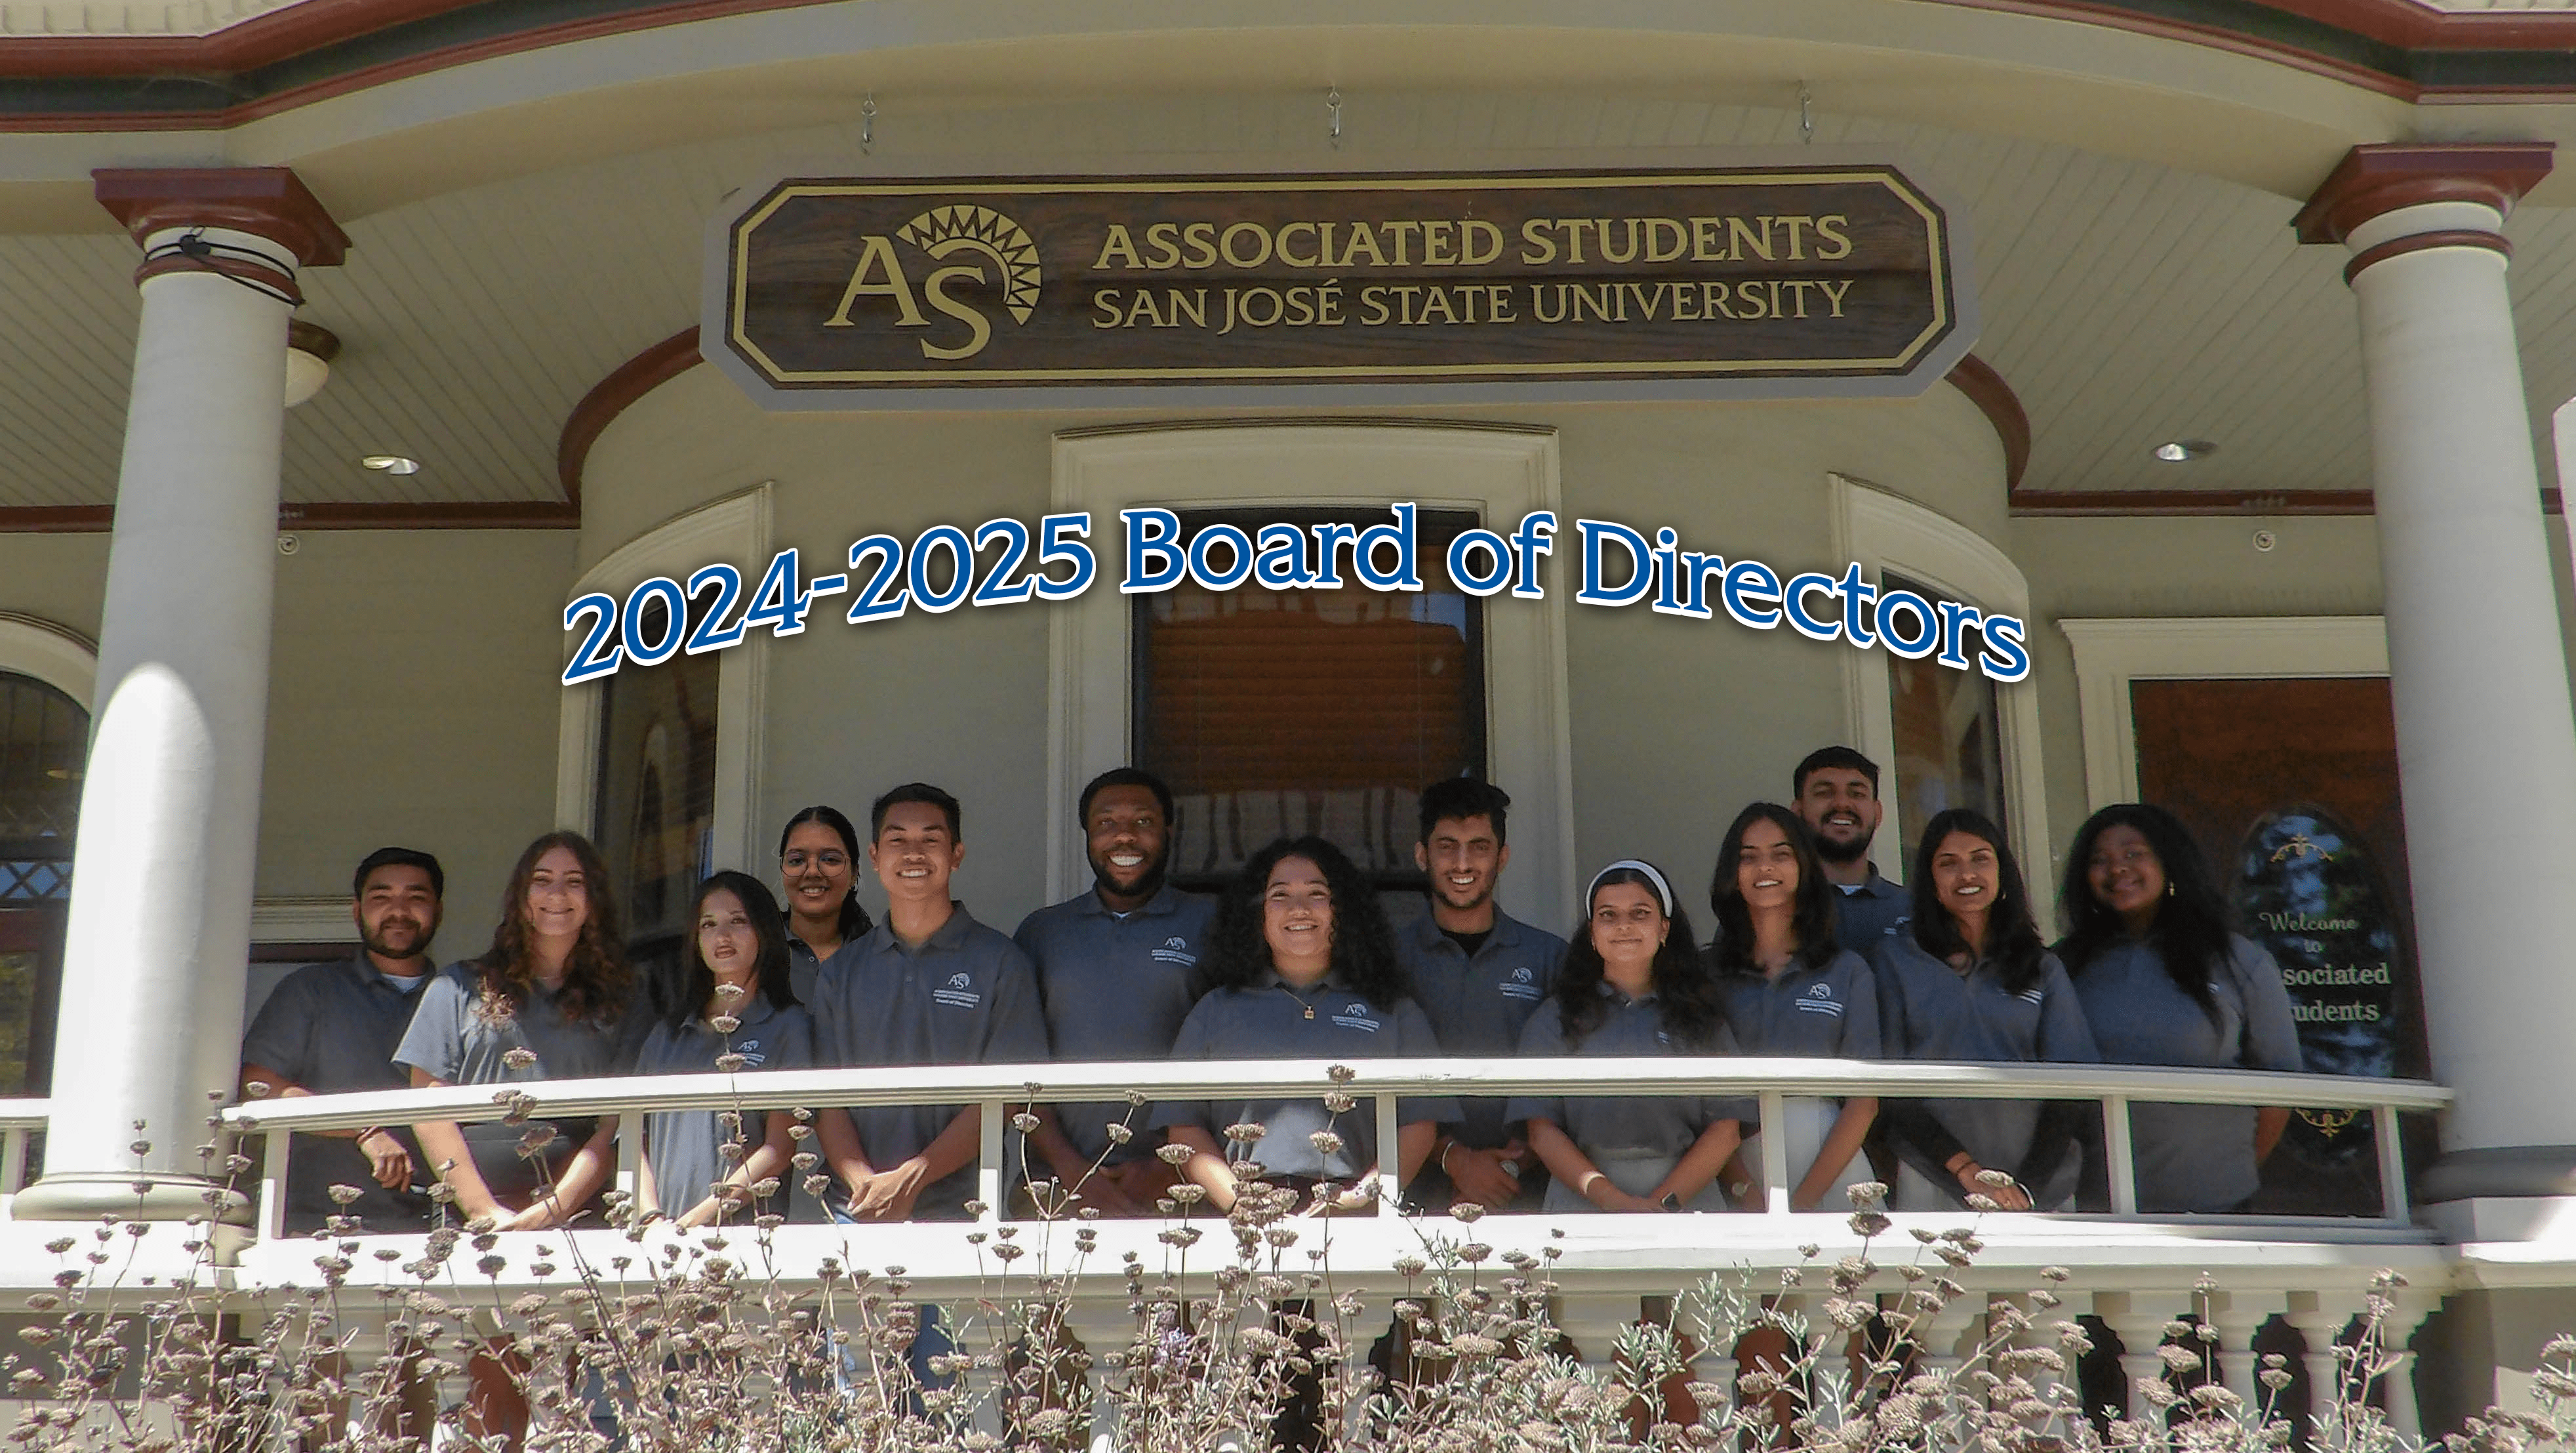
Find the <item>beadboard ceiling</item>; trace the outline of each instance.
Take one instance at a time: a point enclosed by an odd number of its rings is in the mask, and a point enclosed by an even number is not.
[[[2267,493],[2367,488],[2368,452],[2352,302],[2340,279],[2341,251],[2294,244],[2293,199],[2157,166],[2039,142],[1816,113],[1813,140],[1889,149],[1966,213],[1985,324],[1976,350],[2016,389],[2033,426],[2025,491],[2172,490]],[[623,360],[695,321],[703,221],[730,188],[777,164],[858,157],[856,128],[831,127],[685,146],[494,183],[343,221],[356,244],[345,267],[308,274],[305,317],[338,333],[346,345],[323,395],[288,416],[285,495],[295,503],[559,500],[555,461],[560,431],[578,399]],[[1379,152],[1523,166],[1631,147],[1798,145],[1796,111],[1613,95],[1351,96],[1342,152],[1327,150],[1318,98],[1299,94],[880,110],[877,152],[964,170],[1112,170],[1140,156],[1271,156],[1317,170]],[[0,506],[80,506],[112,501],[136,314],[132,244],[114,235],[0,236]],[[2513,285],[2537,437],[2553,405],[2576,391],[2576,213],[2527,207],[2511,221]],[[2184,467],[2156,462],[2152,446],[2174,437],[2216,440],[2217,454]],[[407,478],[367,473],[355,460],[375,452],[414,455],[426,466]]]

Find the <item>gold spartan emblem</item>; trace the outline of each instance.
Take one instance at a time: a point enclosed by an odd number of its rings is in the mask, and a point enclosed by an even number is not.
[[[945,259],[961,251],[973,251],[991,259],[1001,274],[1004,305],[1018,323],[1026,324],[1039,298],[1041,275],[1038,252],[1029,234],[1012,219],[984,206],[953,205],[924,212],[899,229],[898,236],[934,258]]]

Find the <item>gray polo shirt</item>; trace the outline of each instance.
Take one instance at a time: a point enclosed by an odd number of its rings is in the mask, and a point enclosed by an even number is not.
[[[2170,976],[2153,946],[2125,938],[2104,949],[2072,979],[2105,1060],[2114,1063],[2296,1071],[2304,1068],[2291,1004],[2279,971],[2269,954],[2241,936],[2230,935],[2230,953],[2213,974],[2210,988],[2219,1012],[2215,1022]],[[2152,1213],[2227,1210],[2251,1198],[2261,1185],[2254,1149],[2256,1110],[2246,1107],[2132,1103],[2132,1128],[2140,1209]]]
[[[496,1022],[477,1012],[477,967],[460,961],[444,967],[418,995],[419,1004],[391,1059],[398,1066],[416,1068],[453,1085],[480,1085],[619,1075],[629,1072],[635,1048],[634,1026],[618,1018],[566,1019],[553,993],[537,985],[512,1017]],[[517,1070],[504,1063],[504,1055],[520,1047],[534,1052],[536,1062]]]
[[[2096,1063],[2102,1058],[2082,1004],[2057,957],[2043,953],[2040,978],[2026,991],[2009,992],[1992,960],[1977,962],[1964,974],[1922,948],[1909,931],[1884,937],[1876,952],[1881,1030],[1891,1057],[1965,1063]],[[1981,1165],[2017,1175],[2023,1167],[2042,1111],[2038,1101],[1928,1099],[1922,1107]],[[2031,1187],[2037,1205],[2058,1206],[2073,1192],[2080,1159],[2071,1155],[2046,1184]],[[1937,1187],[1946,1192],[1958,1179],[1900,1136],[1896,1149]]]
[[[1494,928],[1471,957],[1442,931],[1428,912],[1397,933],[1399,952],[1412,979],[1414,995],[1438,1039],[1442,1054],[1499,1058],[1515,1056],[1526,1021],[1553,992],[1566,942],[1496,909]],[[1457,1141],[1472,1148],[1499,1148],[1511,1139],[1505,1124],[1506,1101],[1493,1098],[1461,1099]]]
[[[1855,886],[1835,885],[1839,946],[1868,958],[1881,938],[1910,921],[1912,908],[1911,890],[1884,879],[1872,865],[1865,883]]]
[[[1035,1063],[1048,1059],[1045,1025],[1030,961],[1009,938],[975,920],[960,903],[945,923],[917,948],[905,944],[884,921],[822,963],[812,1004],[817,1062],[826,1065],[862,1067],[938,1064]],[[878,1170],[888,1170],[924,1150],[965,1108],[951,1105],[851,1109],[866,1158]],[[976,1191],[976,1165],[972,1162],[924,1190],[916,1202],[916,1218],[959,1218]]]
[[[1725,973],[1718,979],[1731,1031],[1742,1054],[1759,1056],[1873,1059],[1881,1057],[1881,1031],[1877,987],[1871,970],[1859,956],[1845,948],[1819,969],[1796,960],[1774,977],[1742,973]]]
[[[1165,886],[1134,913],[1113,913],[1095,890],[1029,914],[1013,938],[1034,965],[1053,1058],[1059,1061],[1132,1061],[1165,1059],[1188,1012],[1210,986],[1202,966],[1215,900]],[[1152,1155],[1149,1112],[1134,1112],[1123,1102],[1080,1102],[1057,1106],[1063,1132],[1084,1158],[1120,1163]],[[1120,1119],[1139,1132],[1125,1147],[1110,1148],[1106,1126]]]
[[[242,1060],[277,1072],[316,1094],[408,1088],[410,1078],[391,1061],[425,986],[400,987],[376,969],[362,948],[347,958],[307,965],[292,971],[266,999],[244,1038]],[[287,1207],[296,1225],[308,1230],[341,1211],[328,1194],[334,1183],[357,1187],[363,1194],[346,1209],[371,1233],[425,1229],[431,1203],[423,1195],[384,1188],[375,1180],[368,1157],[352,1140],[300,1134],[292,1137],[288,1164]],[[428,1183],[426,1161],[407,1126],[387,1126],[412,1154],[415,1182]]]
[[[1507,1120],[1517,1125],[1537,1116],[1551,1120],[1590,1157],[1629,1154],[1682,1155],[1717,1120],[1736,1120],[1749,1137],[1758,1127],[1758,1107],[1753,1099],[1670,1096],[1648,1097],[1513,1097],[1506,1110]],[[1640,1057],[1689,1055],[1694,1052],[1676,1045],[1664,1027],[1658,996],[1630,999],[1606,981],[1597,987],[1607,1006],[1606,1018],[1577,1044],[1568,1045],[1561,1005],[1553,999],[1530,1018],[1519,1049],[1522,1057]],[[1731,1030],[1722,1024],[1709,1054],[1729,1056],[1741,1053]]]
[[[1173,1060],[1324,1059],[1346,1063],[1362,1059],[1435,1056],[1440,1046],[1421,1007],[1409,998],[1384,1007],[1329,979],[1309,989],[1292,992],[1274,970],[1252,988],[1220,988],[1203,997],[1185,1019],[1172,1047]],[[1163,1102],[1155,1107],[1153,1127],[1193,1126],[1210,1134],[1236,1160],[1256,1160],[1272,1173],[1350,1181],[1379,1161],[1374,1103],[1362,1097],[1352,1111],[1335,1117],[1320,1097],[1250,1102]],[[1405,1098],[1398,1101],[1398,1124],[1456,1122],[1460,1109],[1454,1098]],[[1238,1122],[1263,1124],[1268,1134],[1248,1148],[1225,1141],[1225,1129]],[[1309,1136],[1328,1128],[1342,1137],[1342,1149],[1328,1157],[1316,1150]]]
[[[812,1018],[802,1006],[777,1007],[757,991],[733,1011],[740,1024],[729,1037],[697,1018],[676,1030],[666,1022],[655,1024],[638,1053],[634,1070],[639,1074],[712,1073],[718,1057],[730,1051],[743,1055],[745,1072],[808,1068],[814,1063]],[[645,1145],[661,1210],[674,1218],[686,1212],[732,1171],[718,1151],[728,1138],[716,1111],[651,1112],[644,1116]],[[765,1210],[782,1210],[798,1174],[788,1167],[780,1171],[781,1195],[731,1218],[743,1222]],[[767,1127],[763,1112],[744,1111],[741,1134],[745,1155],[763,1142]]]

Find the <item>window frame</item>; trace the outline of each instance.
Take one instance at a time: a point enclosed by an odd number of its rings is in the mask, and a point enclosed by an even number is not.
[[[1956,520],[1853,476],[1828,472],[1835,560],[1857,562],[1874,582],[1891,572],[1937,590],[1947,597],[2022,619],[2026,638],[2034,634],[2027,581],[2005,551]],[[2029,877],[2039,881],[2058,867],[2048,816],[2038,688],[2035,679],[1995,686],[2005,827]],[[1893,694],[1883,651],[1842,649],[1847,721],[1855,747],[1892,773],[1895,760]],[[1882,875],[1901,884],[1909,870],[1900,791],[1883,795],[1884,814],[1870,856]]]
[[[1131,603],[1117,588],[1122,509],[1151,505],[1174,509],[1383,509],[1392,502],[1475,513],[1483,526],[1506,534],[1532,509],[1560,514],[1559,556],[1573,537],[1562,510],[1557,436],[1552,428],[1408,420],[1287,420],[1177,424],[1168,422],[1065,431],[1053,439],[1051,510],[1091,512],[1091,544],[1103,576],[1079,598],[1050,610],[1047,889],[1050,902],[1069,898],[1090,883],[1075,806],[1080,787],[1100,772],[1125,764],[1133,741],[1133,642]],[[1499,596],[1484,614],[1487,760],[1492,779],[1513,795],[1511,901],[1518,916],[1543,923],[1569,918],[1577,901],[1563,590],[1551,587],[1541,601]]]

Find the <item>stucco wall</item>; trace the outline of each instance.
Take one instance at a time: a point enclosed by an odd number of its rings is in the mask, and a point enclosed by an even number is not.
[[[854,628],[819,610],[803,635],[774,644],[769,660],[760,820],[771,823],[816,800],[859,814],[876,791],[914,777],[948,784],[964,800],[969,857],[960,892],[981,917],[1008,924],[1043,898],[1049,608],[1025,605]],[[935,522],[971,525],[998,514],[1033,520],[1049,506],[1051,436],[1060,429],[1144,420],[1133,414],[762,415],[711,369],[693,369],[627,410],[597,444],[586,477],[582,561],[595,561],[663,521],[732,490],[772,482],[775,547],[799,546],[809,575],[835,567],[852,538],[881,529],[905,538]],[[1575,518],[1585,515],[1680,531],[1684,547],[1763,559],[1784,570],[1832,563],[1827,473],[1856,474],[1992,533],[2002,528],[2001,450],[1982,414],[1943,387],[1919,402],[1710,406],[1659,405],[1443,410],[1440,417],[1552,427],[1559,432],[1565,534],[1548,588],[1571,602]],[[1577,862],[1649,853],[1690,883],[1705,883],[1723,824],[1745,800],[1786,795],[1788,768],[1811,746],[1846,738],[1843,648],[1769,631],[1567,604]],[[1094,546],[1114,549],[1115,520],[1095,520]],[[1569,906],[1552,901],[1524,905],[1553,923]],[[1497,733],[1512,731],[1506,704],[1497,702]]]
[[[264,899],[346,895],[349,870],[365,852],[391,841],[436,852],[449,871],[450,924],[443,949],[479,948],[515,850],[551,823],[558,704],[556,623],[576,544],[570,532],[309,532],[300,534],[297,554],[277,558],[275,625],[257,892]],[[108,546],[106,535],[0,535],[0,609],[39,616],[96,637]]]

